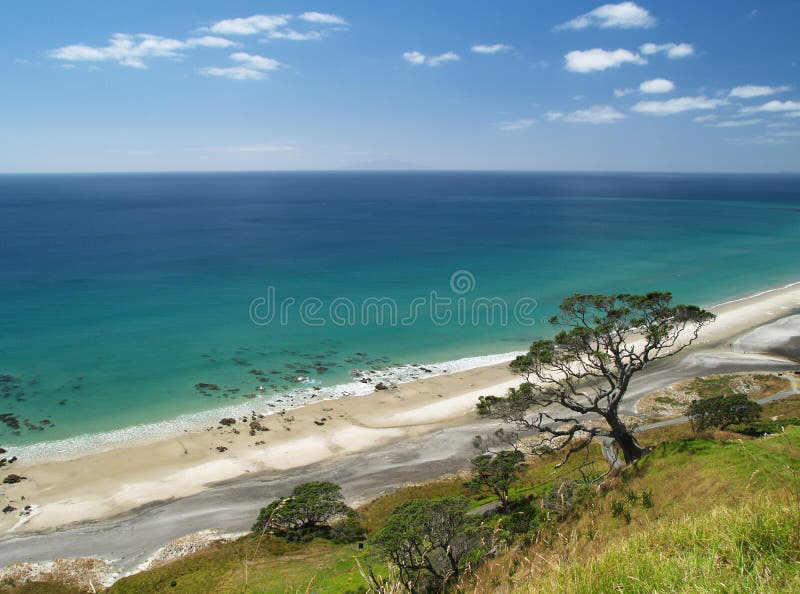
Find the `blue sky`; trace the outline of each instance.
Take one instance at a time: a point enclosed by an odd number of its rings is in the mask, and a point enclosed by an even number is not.
[[[0,172],[330,169],[407,167],[457,169],[800,172],[800,1],[781,0],[638,1],[609,4],[583,1],[349,1],[139,0],[135,2],[29,0],[3,3],[0,12]]]

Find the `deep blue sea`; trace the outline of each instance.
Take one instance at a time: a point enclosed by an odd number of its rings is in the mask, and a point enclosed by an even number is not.
[[[562,298],[576,292],[672,291],[678,301],[709,305],[800,279],[800,178],[776,176],[644,175],[469,173],[216,173],[184,174],[0,176],[0,446],[35,444],[171,420],[173,429],[223,407],[263,408],[269,403],[285,405],[301,389],[304,399],[360,391],[354,369],[397,380],[427,373],[414,367],[524,349],[532,338],[553,332],[544,321]],[[149,429],[138,427],[115,436],[139,435]],[[446,363],[433,371],[452,370],[463,364]]]

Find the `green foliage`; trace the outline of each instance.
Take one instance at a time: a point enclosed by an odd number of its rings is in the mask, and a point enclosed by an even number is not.
[[[626,524],[630,524],[631,520],[631,515],[629,506],[626,501],[620,500],[613,500],[611,503],[611,508],[612,516],[616,518],[620,518],[624,519]]]
[[[547,512],[541,505],[530,500],[525,500],[517,504],[516,502],[509,514],[503,517],[500,524],[502,528],[506,529],[511,536],[533,536],[547,521]]]
[[[758,419],[761,412],[761,406],[744,395],[736,394],[732,395],[712,397],[692,402],[687,409],[687,415],[691,420],[694,431],[702,431],[712,428],[725,429],[731,425],[749,423]]]
[[[592,487],[591,483],[584,480],[571,479],[567,479],[553,486],[551,490],[544,496],[542,502],[543,508],[558,520],[563,520],[568,516],[585,501],[592,491]]]
[[[340,544],[360,541],[365,538],[365,532],[360,519],[356,511],[349,508],[343,517],[331,523],[326,535],[332,541]]]
[[[715,315],[696,306],[673,304],[671,293],[652,292],[643,295],[621,294],[605,295],[577,294],[562,301],[558,315],[552,317],[549,322],[562,328],[554,338],[533,341],[527,353],[515,358],[510,365],[511,369],[525,378],[525,383],[510,390],[505,398],[487,396],[480,399],[477,408],[478,414],[503,420],[525,430],[533,430],[545,435],[550,444],[567,452],[565,458],[588,447],[595,437],[613,438],[628,464],[641,458],[644,453],[632,432],[620,417],[619,408],[633,376],[652,362],[680,352],[696,339],[701,328],[715,320]],[[574,414],[568,427],[551,423],[550,405],[565,408]],[[608,424],[608,430],[579,420],[589,413],[601,416]]]
[[[309,541],[318,536],[331,537],[335,532],[335,538],[344,539],[348,534],[357,539],[364,534],[354,527],[358,520],[354,511],[346,505],[340,487],[332,483],[315,481],[298,485],[289,496],[277,499],[262,509],[251,530],[256,533],[270,532],[284,536],[291,540]]]
[[[488,533],[480,526],[480,519],[468,516],[469,500],[463,497],[445,497],[434,499],[409,501],[396,508],[388,518],[384,527],[375,533],[370,540],[373,550],[397,568],[401,581],[411,593],[440,592],[449,585],[457,582],[469,564],[479,562],[486,553]]]
[[[466,482],[465,486],[474,492],[488,492],[497,496],[500,502],[502,511],[508,512],[510,508],[509,489],[519,480],[525,457],[523,453],[517,450],[503,451],[496,454],[484,454],[471,460],[475,473],[471,480]]]
[[[772,435],[782,433],[786,427],[800,426],[800,418],[790,418],[773,421],[757,421],[741,427],[734,427],[733,430],[738,433],[754,437],[759,437],[765,435]]]

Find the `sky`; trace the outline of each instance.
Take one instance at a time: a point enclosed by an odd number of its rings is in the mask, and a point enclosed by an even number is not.
[[[6,0],[0,6],[0,172],[90,172],[155,171],[416,169],[576,171],[800,172],[800,0],[641,0],[608,4],[579,0],[408,0],[402,3],[385,0],[139,0],[135,2]]]

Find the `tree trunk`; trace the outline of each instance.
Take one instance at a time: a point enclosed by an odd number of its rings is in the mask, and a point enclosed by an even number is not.
[[[615,416],[607,419],[611,428],[612,436],[618,446],[623,454],[626,464],[630,464],[641,458],[644,454],[644,450],[638,443],[633,433]]]

